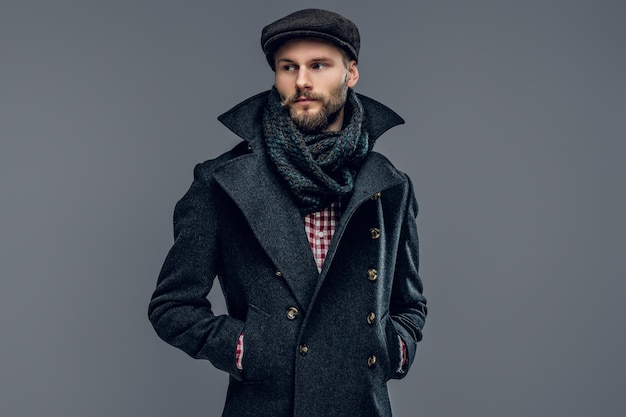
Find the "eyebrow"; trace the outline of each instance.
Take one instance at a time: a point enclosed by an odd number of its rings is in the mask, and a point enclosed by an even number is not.
[[[307,60],[307,62],[329,62],[333,59],[325,56],[322,56]],[[296,61],[287,57],[283,58],[281,58],[276,62],[296,63]]]

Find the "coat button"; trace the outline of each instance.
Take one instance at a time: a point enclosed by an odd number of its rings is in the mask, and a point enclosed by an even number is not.
[[[303,356],[307,355],[309,349],[308,348],[306,344],[301,344],[298,349],[300,354]]]
[[[374,323],[376,316],[374,312],[370,312],[367,317],[367,321],[370,325]]]
[[[372,282],[377,280],[378,276],[378,273],[376,269],[372,268],[368,270],[368,280],[372,281]]]
[[[289,320],[295,320],[297,317],[299,313],[298,309],[294,307],[291,307],[287,310],[286,315]]]
[[[381,192],[378,192],[374,194],[371,198],[373,200],[378,200],[381,196]]]
[[[377,239],[379,238],[381,234],[380,229],[376,228],[371,228],[370,231],[372,240],[373,239]]]
[[[280,277],[282,276],[282,272],[278,270],[275,271],[275,276]]]
[[[375,366],[377,359],[375,355],[373,355],[369,357],[367,362],[369,367],[371,367]]]

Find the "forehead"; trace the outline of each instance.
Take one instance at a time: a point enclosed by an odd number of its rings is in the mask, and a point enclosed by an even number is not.
[[[340,59],[343,57],[343,50],[331,42],[320,38],[298,38],[289,40],[282,44],[275,52],[275,59],[297,59],[310,58],[317,55],[326,57]]]

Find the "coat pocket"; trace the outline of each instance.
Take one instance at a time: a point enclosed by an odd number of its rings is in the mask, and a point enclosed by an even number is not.
[[[271,346],[268,342],[268,334],[270,315],[255,305],[249,304],[244,330],[242,366],[241,374],[244,383],[257,383],[265,381],[269,375],[269,370],[271,366]]]
[[[386,343],[385,373],[384,380],[386,382],[393,378],[400,365],[401,360],[399,335],[389,314],[385,314],[380,323],[382,328]]]

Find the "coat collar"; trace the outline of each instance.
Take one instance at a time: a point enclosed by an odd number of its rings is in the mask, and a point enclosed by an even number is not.
[[[249,142],[253,142],[261,138],[262,126],[262,116],[270,91],[268,90],[251,97],[244,101],[238,104],[228,111],[219,116],[218,120],[237,135]],[[366,126],[368,130],[370,140],[374,141],[390,128],[406,122],[400,116],[388,107],[377,101],[361,94],[356,93],[363,106],[364,112],[364,116],[367,121]]]

